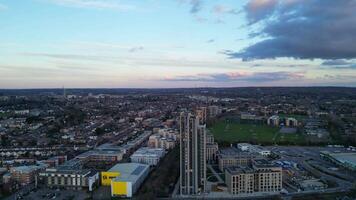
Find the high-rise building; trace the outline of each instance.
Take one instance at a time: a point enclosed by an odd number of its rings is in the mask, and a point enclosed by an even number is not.
[[[191,195],[198,194],[205,191],[206,185],[206,125],[200,124],[200,120],[198,116],[193,115],[190,113],[181,113],[180,118],[180,195]]]
[[[196,117],[200,118],[199,119],[200,124],[206,124],[207,118],[207,107],[199,107],[199,108],[195,110]]]

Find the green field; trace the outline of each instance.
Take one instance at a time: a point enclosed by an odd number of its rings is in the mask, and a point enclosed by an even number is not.
[[[223,121],[219,121],[213,125],[210,129],[214,136],[217,141],[226,142],[244,142],[267,143],[291,143],[300,144],[305,142],[304,136],[300,134],[283,134],[279,133],[279,128],[275,127],[271,127],[266,125],[242,124],[235,122],[230,122],[230,123]]]

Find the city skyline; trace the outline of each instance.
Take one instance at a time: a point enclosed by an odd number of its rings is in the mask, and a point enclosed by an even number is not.
[[[10,1],[0,0],[0,89],[38,88],[148,88],[211,87],[280,86],[356,86],[356,49],[352,46],[356,41],[356,1],[352,0],[339,1],[273,0],[245,0],[241,1],[225,0],[214,1],[200,0],[174,0],[168,1],[158,0],[136,1],[96,0],[16,0]]]

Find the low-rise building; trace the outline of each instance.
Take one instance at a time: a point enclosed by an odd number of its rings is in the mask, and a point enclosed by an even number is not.
[[[40,177],[42,180],[48,187],[53,188],[61,188],[78,190],[81,189],[88,189],[88,191],[93,191],[95,184],[98,184],[99,176],[98,172],[86,169],[84,170],[71,169],[55,168],[49,168],[44,172],[40,173]]]
[[[236,147],[242,151],[253,153],[257,153],[263,156],[269,156],[271,153],[271,151],[266,149],[261,146],[257,145],[253,145],[248,143],[238,143]]]
[[[214,138],[212,134],[208,132],[207,131],[206,138],[206,150],[207,162],[210,163],[215,163],[217,159],[217,153],[219,149],[218,150],[218,145],[214,140]]]
[[[251,163],[251,159],[258,157],[256,154],[247,152],[241,151],[235,148],[227,148],[223,149],[220,149],[218,155],[218,162],[219,170],[223,172],[224,172],[225,169],[229,167],[246,166],[250,164]]]
[[[165,150],[161,148],[153,148],[143,147],[139,149],[130,157],[131,161],[131,162],[138,163],[149,164],[147,165],[153,166],[157,165],[160,160],[164,155],[165,154]]]
[[[280,122],[280,117],[278,115],[274,115],[270,117],[269,117],[267,121],[267,124],[273,126],[279,126]]]
[[[124,154],[123,152],[119,150],[115,151],[111,150],[102,150],[97,149],[89,151],[88,151],[81,154],[76,157],[77,158],[81,160],[84,160],[94,162],[117,162],[122,160]]]
[[[101,173],[101,179],[102,185],[109,186],[111,187],[111,197],[132,197],[136,192],[147,176],[149,172],[149,165],[136,163],[120,163],[111,168],[109,171]]]
[[[322,151],[320,155],[324,158],[325,158],[338,165],[353,171],[356,171],[356,153],[331,153],[327,151]]]
[[[10,169],[11,179],[15,181],[24,186],[25,185],[27,185],[35,181],[35,177],[39,172],[40,170],[44,169],[45,166],[30,165],[31,166],[25,166],[13,167]]]

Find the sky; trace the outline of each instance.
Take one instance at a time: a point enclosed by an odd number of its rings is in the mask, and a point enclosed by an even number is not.
[[[356,0],[176,0],[0,0],[0,88],[7,89],[32,88],[153,88],[203,87],[287,86],[341,86],[356,87]]]

